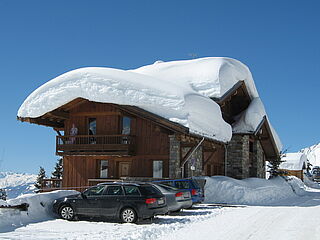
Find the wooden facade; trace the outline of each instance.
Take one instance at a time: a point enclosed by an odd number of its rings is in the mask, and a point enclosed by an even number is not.
[[[38,118],[28,118],[19,120],[53,127],[58,134],[56,138],[56,154],[63,157],[63,173],[62,188],[77,188],[92,185],[104,181],[129,177],[140,178],[170,178],[169,168],[176,168],[174,177],[181,177],[179,171],[182,164],[203,136],[190,135],[187,128],[135,107],[105,103],[92,102],[84,99],[76,99],[71,102]],[[223,144],[206,139],[195,157],[197,162],[197,171],[190,170],[190,164],[185,165],[185,176],[204,175],[224,175],[224,149]],[[171,152],[170,139],[173,135],[180,143],[179,151],[180,159],[174,164],[170,160]],[[77,129],[76,134],[72,134],[73,128]]]
[[[132,106],[93,102],[81,98],[77,98],[66,104],[37,118],[17,118],[21,121],[52,127],[57,133],[56,142],[56,154],[63,157],[63,169],[64,167],[62,188],[80,188],[104,181],[129,177],[140,178],[178,178],[182,176],[188,177],[203,175],[209,176],[218,175],[228,175],[227,165],[231,170],[229,176],[235,177],[234,172],[239,170],[238,165],[247,170],[254,165],[255,171],[246,175],[241,175],[240,178],[252,176],[263,176],[259,169],[265,170],[263,161],[278,154],[272,136],[268,121],[264,118],[256,133],[252,133],[247,142],[242,142],[241,146],[233,136],[234,148],[228,148],[237,153],[242,152],[233,158],[228,149],[226,144],[194,134],[190,134],[188,128],[136,107]],[[237,115],[249,107],[251,100],[244,82],[239,82],[221,98],[212,100],[217,102],[220,106],[224,120],[232,126]],[[253,139],[257,150],[250,152],[250,146],[249,140]]]

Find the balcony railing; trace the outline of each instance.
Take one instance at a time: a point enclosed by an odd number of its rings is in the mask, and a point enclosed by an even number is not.
[[[74,136],[56,136],[56,151],[57,155],[111,155],[133,155],[135,147],[135,137],[128,135],[78,135]]]

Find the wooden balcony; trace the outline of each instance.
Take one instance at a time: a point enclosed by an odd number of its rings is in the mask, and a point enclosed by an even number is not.
[[[135,151],[135,137],[128,135],[78,135],[74,136],[56,136],[56,154],[61,156],[74,155],[112,155],[119,156],[128,155],[126,156],[134,155]]]

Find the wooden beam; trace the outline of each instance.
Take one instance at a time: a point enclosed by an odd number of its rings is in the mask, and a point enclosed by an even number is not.
[[[59,123],[42,118],[24,118],[18,117],[17,119],[23,122],[27,122],[35,124],[42,125],[55,128],[64,128],[64,124],[63,123]]]
[[[190,157],[190,155],[193,151],[197,145],[194,145],[194,146],[190,148],[183,158],[181,162],[183,163],[186,159]]]
[[[114,112],[111,111],[107,112],[83,112],[73,113],[72,116],[119,116],[123,115],[119,112]]]
[[[54,117],[60,119],[65,119],[63,120],[69,119],[69,113],[67,112],[56,110],[52,110],[54,111],[49,112],[46,114],[44,115],[47,115],[51,117]]]
[[[208,163],[215,153],[216,152],[216,148],[203,163],[203,169],[207,163]]]

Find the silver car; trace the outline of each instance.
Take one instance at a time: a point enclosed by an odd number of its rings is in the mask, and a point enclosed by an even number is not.
[[[161,184],[154,184],[155,188],[156,186],[166,198],[169,211],[170,212],[177,212],[183,209],[191,208],[192,206],[192,200],[190,192],[187,190],[182,190],[169,186]]]

